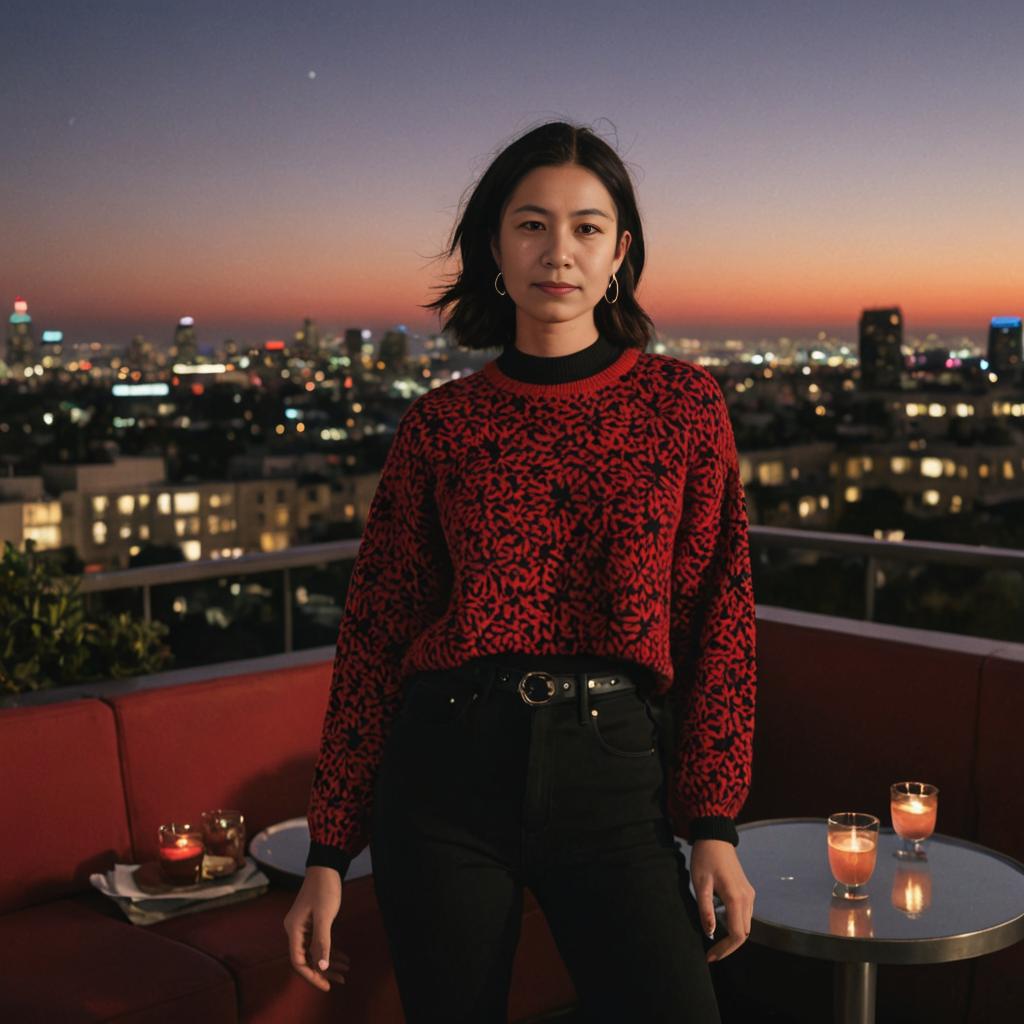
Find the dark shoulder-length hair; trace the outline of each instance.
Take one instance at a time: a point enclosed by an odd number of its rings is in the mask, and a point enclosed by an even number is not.
[[[594,309],[595,324],[600,333],[618,346],[644,348],[655,335],[655,324],[635,298],[645,259],[643,232],[631,178],[620,157],[610,145],[586,127],[551,121],[526,132],[499,152],[475,184],[442,257],[451,257],[459,248],[462,267],[436,300],[421,307],[438,310],[439,320],[450,309],[440,328],[460,347],[468,349],[506,348],[515,341],[515,306],[511,298],[499,294],[493,284],[498,272],[490,242],[499,236],[502,207],[521,179],[530,171],[541,166],[579,165],[593,172],[604,183],[616,206],[616,244],[628,229],[632,241],[617,274],[618,300],[612,304],[602,298]]]

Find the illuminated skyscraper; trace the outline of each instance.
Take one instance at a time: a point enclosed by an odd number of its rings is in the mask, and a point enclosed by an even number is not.
[[[320,336],[319,329],[313,320],[305,318],[301,329],[295,332],[292,350],[296,357],[305,360],[314,360],[320,355]]]
[[[194,320],[190,315],[181,317],[175,330],[173,345],[171,351],[173,361],[188,364],[194,364],[197,358],[197,350]]]
[[[35,361],[37,346],[33,331],[31,318],[27,310],[27,302],[19,296],[15,298],[13,311],[9,318],[6,335],[6,362],[8,366],[27,365]]]
[[[899,306],[890,308],[870,309],[862,311],[859,326],[859,355],[862,389],[898,389],[904,364],[902,352],[903,330],[902,315]]]
[[[987,358],[992,370],[998,374],[1005,374],[1019,371],[1024,363],[1024,351],[1022,351],[1022,319],[1018,317],[996,317],[991,320],[989,332]]]
[[[354,362],[358,362],[362,355],[364,343],[369,340],[371,336],[371,332],[367,329],[349,328],[345,330],[343,346],[344,353]]]

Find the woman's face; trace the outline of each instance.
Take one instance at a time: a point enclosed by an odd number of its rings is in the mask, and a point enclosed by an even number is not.
[[[522,178],[504,206],[497,243],[492,242],[492,252],[502,274],[500,285],[517,307],[517,314],[545,323],[566,322],[585,316],[592,325],[594,306],[604,298],[612,277],[623,261],[632,237],[627,230],[616,246],[616,210],[611,196],[596,174],[577,164],[537,167]],[[562,294],[543,291],[538,285],[547,281],[565,282],[576,287]],[[608,295],[616,297],[614,284]]]

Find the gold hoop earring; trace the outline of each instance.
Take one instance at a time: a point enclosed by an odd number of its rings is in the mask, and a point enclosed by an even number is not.
[[[604,297],[606,302],[613,304],[618,301],[619,295],[619,285],[615,274],[613,273],[611,280],[606,288],[605,295]],[[609,288],[614,281],[616,294],[614,299],[609,300],[607,294],[608,286]]]
[[[507,291],[501,291],[498,286],[498,280],[503,274],[499,271],[494,281],[494,287],[498,294],[502,296],[507,295]]]

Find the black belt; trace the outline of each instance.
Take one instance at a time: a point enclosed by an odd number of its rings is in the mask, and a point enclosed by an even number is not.
[[[580,724],[586,724],[591,716],[597,716],[597,711],[589,707],[590,696],[637,690],[636,683],[628,674],[618,671],[600,673],[582,672],[550,672],[542,670],[527,670],[496,667],[494,671],[493,684],[495,689],[517,693],[524,703],[534,707],[549,705],[558,702],[578,699]]]

